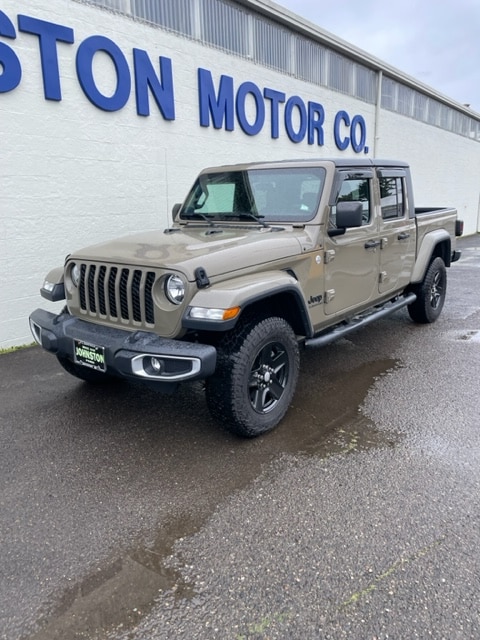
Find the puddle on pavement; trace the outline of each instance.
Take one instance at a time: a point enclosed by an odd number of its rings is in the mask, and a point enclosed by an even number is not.
[[[382,377],[391,375],[402,366],[400,362],[392,359],[387,359],[365,363],[354,369],[347,372],[340,372],[326,384],[323,380],[321,389],[316,388],[314,380],[298,391],[287,419],[297,423],[290,428],[282,429],[282,443],[284,450],[294,454],[302,453],[326,457],[334,454],[370,448],[390,447],[398,442],[398,435],[393,433],[377,429],[373,422],[362,414],[360,408],[371,386]],[[301,429],[297,429],[299,424],[303,425]]]
[[[170,594],[175,602],[195,598],[195,585],[186,582],[178,570],[168,566],[167,559],[172,553],[175,542],[181,538],[189,537],[199,530],[210,518],[212,511],[205,510],[196,516],[178,516],[157,531],[154,543],[132,549],[88,576],[64,593],[62,598],[45,616],[41,630],[28,636],[28,640],[99,640],[132,630],[152,609],[160,596]],[[396,445],[400,436],[376,428],[373,422],[362,414],[360,408],[371,386],[383,376],[391,375],[402,366],[397,360],[385,359],[363,364],[348,371],[340,370],[321,379],[321,390],[318,386],[318,369],[307,365],[292,406],[280,428],[265,436],[251,442],[253,455],[268,461],[286,453],[294,455],[312,455],[324,458],[334,455],[345,455],[372,448],[390,448]],[[216,507],[227,497],[219,488]]]
[[[90,574],[80,583],[65,592],[49,622],[38,632],[28,636],[29,640],[78,640],[82,638],[93,640],[103,639],[109,631],[127,630],[134,627],[152,608],[157,597],[162,593],[172,592],[175,599],[191,599],[195,594],[193,586],[185,581],[178,570],[165,566],[165,560],[172,552],[174,543],[181,537],[187,537],[194,534],[204,522],[181,516],[177,521],[172,522],[158,530],[155,542],[149,546],[134,549],[108,566]]]
[[[457,340],[475,342],[480,342],[480,330],[465,330],[460,332],[456,331],[454,333],[454,339]]]

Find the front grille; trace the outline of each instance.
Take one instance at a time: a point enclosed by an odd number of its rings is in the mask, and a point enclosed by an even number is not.
[[[79,297],[81,310],[89,314],[114,320],[150,325],[154,325],[154,308],[152,290],[155,279],[155,272],[137,269],[123,268],[111,266],[82,263],[80,269]]]

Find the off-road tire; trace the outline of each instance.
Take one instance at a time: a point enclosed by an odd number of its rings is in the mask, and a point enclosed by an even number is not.
[[[63,367],[63,369],[73,376],[89,383],[96,384],[104,384],[112,381],[112,376],[102,372],[79,365],[78,365],[67,358],[56,355],[59,364]]]
[[[206,381],[206,397],[209,410],[213,417],[220,422],[231,432],[244,437],[255,437],[271,430],[281,421],[288,409],[295,391],[299,369],[299,351],[297,339],[291,327],[283,318],[277,317],[253,318],[243,322],[233,331],[223,338],[217,349],[217,366],[215,374]]]
[[[430,264],[427,270],[423,281],[412,289],[417,296],[416,301],[408,305],[408,311],[411,318],[414,322],[426,324],[435,322],[440,315],[445,301],[447,282],[446,268],[442,258],[436,257]]]

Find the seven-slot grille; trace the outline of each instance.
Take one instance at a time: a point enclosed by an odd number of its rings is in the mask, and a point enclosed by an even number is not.
[[[154,325],[154,307],[152,293],[152,288],[155,281],[155,273],[151,271],[144,271],[140,269],[121,268],[114,266],[87,264],[82,263],[80,267],[81,273],[79,287],[80,308],[90,314],[108,317],[114,320],[134,321],[143,324]]]

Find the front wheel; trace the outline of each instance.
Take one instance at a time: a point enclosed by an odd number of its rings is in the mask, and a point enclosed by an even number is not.
[[[431,323],[438,319],[441,312],[445,301],[447,282],[446,268],[442,258],[436,257],[431,263],[428,268],[423,281],[412,290],[417,296],[417,300],[408,306],[408,311],[411,318],[414,322],[423,323]]]
[[[280,317],[270,317],[262,320],[254,319],[241,324],[239,328],[224,338],[218,349],[217,369],[214,375],[207,380],[206,392],[207,404],[212,415],[230,431],[243,437],[254,437],[273,429],[285,415],[294,394],[299,372],[299,348],[294,332],[288,323]]]

